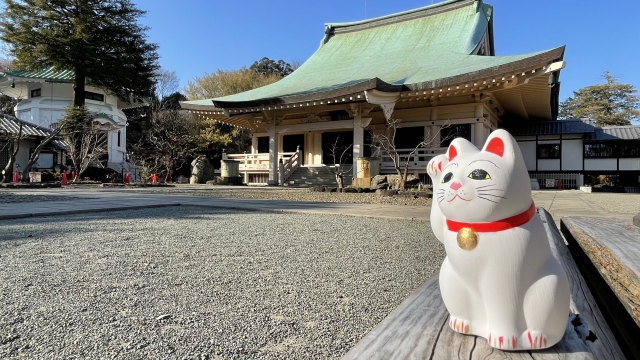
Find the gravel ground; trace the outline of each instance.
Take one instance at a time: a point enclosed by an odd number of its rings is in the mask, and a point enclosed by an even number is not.
[[[579,195],[582,200],[588,203],[602,208],[609,212],[616,213],[624,213],[633,214],[640,213],[640,194],[602,193],[583,193]]]
[[[307,189],[271,189],[267,190],[243,188],[238,190],[228,189],[217,189],[195,190],[181,189],[177,188],[171,189],[166,188],[164,189],[142,190],[130,190],[133,192],[172,194],[215,197],[281,200],[302,201],[332,202],[351,203],[378,204],[395,205],[428,206],[431,204],[431,199],[423,198],[414,199],[403,197],[381,197],[373,193],[340,193],[312,192]]]
[[[77,198],[73,197],[61,196],[39,195],[13,193],[0,190],[0,204],[5,203],[19,203],[30,202],[53,201],[67,201],[76,200]]]
[[[437,270],[445,254],[443,249],[431,234],[429,223],[382,219],[247,212],[186,207],[179,207],[2,221],[0,235],[0,358],[61,359],[246,359],[300,359],[339,358]]]

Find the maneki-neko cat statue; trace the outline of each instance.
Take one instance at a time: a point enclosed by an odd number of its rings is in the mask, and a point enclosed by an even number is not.
[[[495,130],[488,138],[482,151],[463,138],[453,139],[446,154],[435,157],[429,162],[428,172],[433,181],[433,200],[431,214],[431,225],[436,236],[444,245],[447,255],[440,270],[439,283],[444,303],[450,314],[449,325],[456,332],[484,337],[492,347],[507,350],[540,349],[550,347],[562,339],[568,320],[570,305],[569,282],[561,264],[553,257],[542,221],[536,214],[530,187],[530,180],[520,149],[511,135],[503,130]]]

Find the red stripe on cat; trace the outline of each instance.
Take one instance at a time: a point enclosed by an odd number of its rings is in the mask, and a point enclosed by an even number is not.
[[[527,223],[535,214],[535,204],[532,202],[531,206],[525,211],[517,215],[494,222],[480,223],[470,223],[460,222],[448,219],[446,221],[448,229],[451,231],[457,232],[463,228],[469,228],[476,232],[496,232],[511,229]]]

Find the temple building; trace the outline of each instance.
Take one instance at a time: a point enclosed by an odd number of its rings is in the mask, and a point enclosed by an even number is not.
[[[0,92],[4,94],[19,100],[15,108],[15,116],[19,119],[40,128],[55,129],[59,121],[65,114],[66,108],[72,104],[73,94],[73,71],[57,71],[53,68],[47,68],[38,71],[8,70],[0,74]],[[126,129],[127,119],[122,110],[133,105],[121,101],[101,89],[87,85],[85,89],[85,106],[93,115],[94,125],[108,133],[107,156],[102,160],[103,165],[118,171],[127,170],[128,166],[126,159]],[[42,161],[40,168],[48,169],[56,167],[62,161],[60,157],[53,157],[53,163]]]
[[[453,0],[400,13],[358,22],[327,24],[318,49],[300,68],[276,83],[238,94],[212,99],[181,102],[182,107],[207,118],[251,130],[253,142],[251,154],[228,154],[227,158],[240,160],[240,171],[248,184],[296,184],[288,178],[302,167],[317,167],[334,164],[331,147],[340,144],[350,146],[348,155],[340,163],[353,165],[353,178],[358,177],[362,170],[357,167],[357,158],[369,156],[377,150],[372,148],[371,136],[389,132],[388,119],[399,121],[394,142],[399,154],[408,154],[421,141],[427,141],[429,146],[420,149],[410,165],[410,173],[426,178],[426,166],[431,157],[444,153],[453,137],[465,137],[477,146],[482,146],[490,132],[507,124],[555,121],[557,117],[560,71],[565,67],[563,47],[516,56],[495,56],[493,27],[493,7],[480,0]],[[382,154],[381,173],[395,173],[389,157]]]

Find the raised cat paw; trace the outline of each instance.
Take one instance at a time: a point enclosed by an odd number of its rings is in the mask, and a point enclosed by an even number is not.
[[[526,348],[531,349],[540,349],[547,348],[547,338],[545,334],[538,331],[534,331],[528,330],[524,332],[523,336],[525,339],[525,344]]]
[[[513,350],[518,349],[518,337],[514,335],[510,335],[496,334],[489,333],[488,340],[489,345],[495,348],[509,350]]]
[[[454,331],[465,334],[469,334],[470,332],[470,322],[465,320],[462,320],[458,318],[451,316],[450,315],[449,324],[449,325]]]

